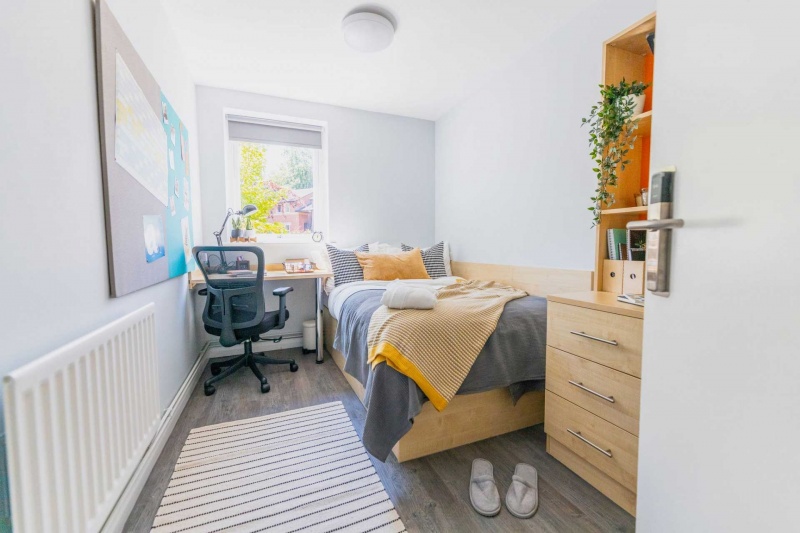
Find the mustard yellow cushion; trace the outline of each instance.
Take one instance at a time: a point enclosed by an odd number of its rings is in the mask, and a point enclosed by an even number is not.
[[[375,254],[356,252],[356,256],[363,270],[364,280],[424,279],[430,279],[423,262],[421,252],[418,247],[410,251],[394,254]]]

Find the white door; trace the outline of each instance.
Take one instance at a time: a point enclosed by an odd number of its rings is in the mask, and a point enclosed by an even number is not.
[[[648,296],[645,319],[637,521],[639,532],[800,531],[800,219],[800,6],[797,2],[738,0],[719,1],[661,0],[657,9],[652,170],[673,164],[677,167],[674,217],[685,219],[685,227],[674,231],[670,297]]]

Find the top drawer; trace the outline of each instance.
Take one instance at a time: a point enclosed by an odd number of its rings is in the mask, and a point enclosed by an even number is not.
[[[637,377],[641,377],[642,323],[641,319],[550,301],[548,305],[547,334],[547,344],[554,347]]]

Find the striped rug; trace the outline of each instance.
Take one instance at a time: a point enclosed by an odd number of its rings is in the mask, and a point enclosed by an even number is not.
[[[224,531],[251,532],[402,532],[406,530],[380,480],[341,402],[334,402],[282,413],[193,429],[186,440],[156,516],[152,530],[159,533],[184,531],[201,532]]]

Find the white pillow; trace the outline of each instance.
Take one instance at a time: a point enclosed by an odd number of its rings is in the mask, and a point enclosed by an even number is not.
[[[443,257],[444,255],[445,268],[448,276],[453,276],[451,266],[451,260],[449,246],[449,242],[444,241],[444,252]]]
[[[395,254],[402,253],[403,250],[398,246],[394,246],[387,243],[376,242],[368,244],[368,253],[383,254]]]

